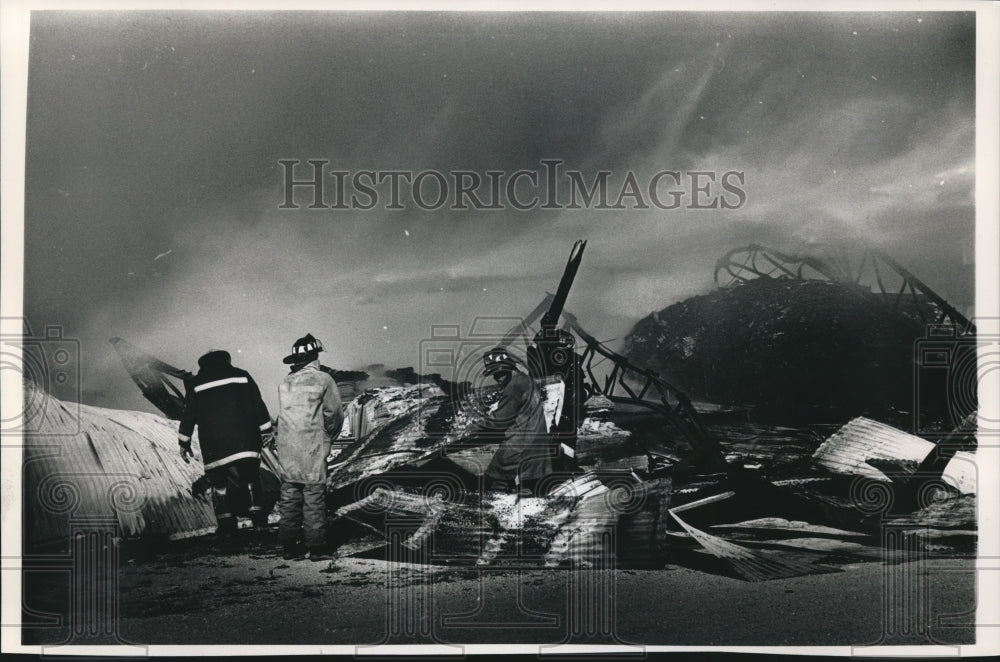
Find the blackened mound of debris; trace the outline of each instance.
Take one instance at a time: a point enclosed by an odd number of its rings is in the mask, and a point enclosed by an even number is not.
[[[722,289],[676,303],[639,321],[625,339],[625,354],[631,361],[658,372],[694,398],[725,404],[751,404],[762,418],[785,420],[824,420],[864,414],[885,415],[910,410],[913,402],[913,343],[925,334],[923,324],[909,314],[871,296],[867,290],[843,283],[790,279],[756,279],[736,287]]]

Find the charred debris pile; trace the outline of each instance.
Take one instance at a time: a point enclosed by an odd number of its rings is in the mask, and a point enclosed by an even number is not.
[[[498,445],[472,434],[493,389],[448,375],[418,375],[414,370],[369,366],[353,384],[344,431],[329,460],[328,505],[342,552],[414,562],[485,568],[543,567],[656,568],[673,563],[754,581],[838,570],[845,563],[864,560],[904,560],[899,550],[918,549],[945,554],[970,554],[975,550],[975,411],[945,411],[933,434],[910,435],[879,412],[904,406],[893,398],[871,405],[883,388],[897,395],[910,365],[921,314],[955,325],[965,320],[908,272],[894,265],[913,295],[903,303],[854,281],[849,283],[827,263],[768,252],[769,261],[782,267],[778,278],[757,267],[760,246],[729,253],[718,266],[733,277],[716,292],[671,306],[637,325],[622,356],[591,336],[563,306],[583,248],[577,243],[557,293],[547,297],[502,341],[513,348],[530,337],[539,318],[542,331],[559,323],[576,337],[575,355],[582,380],[581,413],[572,463],[543,480],[531,495],[487,490],[483,474]],[[171,419],[180,391],[172,381],[186,374],[116,339],[116,346],[139,389]],[[700,400],[753,406],[731,409],[692,401]],[[848,356],[861,357],[847,372],[841,370]],[[884,284],[887,258],[882,258],[878,282]],[[905,538],[886,546],[888,524],[894,536]],[[959,337],[976,333],[966,319]]]
[[[876,301],[858,295],[854,285],[827,281],[788,279],[756,279],[736,287],[720,289],[672,305],[639,321],[626,338],[624,354],[641,366],[658,372],[696,399],[723,404],[748,404],[772,420],[835,420],[846,413],[910,411],[913,399],[913,345],[924,333],[923,324],[907,315],[899,314]]]
[[[923,417],[960,420],[975,409],[975,388],[962,363],[976,363],[969,339],[974,337],[974,326],[923,282],[889,257],[870,250],[852,261],[832,258],[827,250],[807,257],[791,255],[753,244],[727,253],[716,265],[717,290],[676,303],[639,320],[625,340],[624,354],[638,365],[656,371],[696,399],[720,404],[753,406],[757,419],[789,422],[836,421],[863,414],[903,424],[912,420],[915,406]],[[944,365],[921,363],[921,349],[950,353]],[[964,377],[965,383],[947,381]]]
[[[378,409],[382,400],[397,410],[333,460],[329,487],[334,529],[355,542],[368,541],[358,549],[362,555],[408,562],[493,568],[538,567],[658,568],[670,563],[753,581],[836,571],[845,563],[887,559],[883,537],[890,522],[911,548],[966,555],[975,551],[975,454],[946,443],[942,446],[860,416],[823,439],[816,430],[737,423],[709,424],[709,430],[722,436],[727,463],[715,469],[674,463],[640,444],[629,431],[615,424],[615,414],[597,397],[580,429],[577,471],[553,474],[539,496],[523,496],[483,490],[482,474],[496,446],[468,446],[463,434],[475,420],[434,387],[382,388],[365,407]]]

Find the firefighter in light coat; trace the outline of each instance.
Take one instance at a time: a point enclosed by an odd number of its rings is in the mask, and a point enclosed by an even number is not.
[[[327,550],[325,493],[327,476],[327,461],[332,442],[340,433],[343,422],[341,401],[334,378],[322,369],[317,356],[322,346],[310,334],[295,342],[292,353],[283,360],[292,369],[279,386],[276,450],[283,472],[279,509],[280,515],[279,538],[284,546],[284,559],[304,558],[304,550],[299,541],[301,537],[313,561],[331,558]]]

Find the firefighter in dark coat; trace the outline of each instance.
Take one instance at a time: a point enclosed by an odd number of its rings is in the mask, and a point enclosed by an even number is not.
[[[498,404],[481,425],[480,433],[502,433],[504,438],[484,474],[492,488],[505,487],[512,484],[520,490],[533,491],[539,481],[552,473],[556,452],[546,426],[540,389],[530,376],[519,370],[513,359],[503,347],[497,347],[484,354],[484,374],[492,376],[501,387]]]
[[[265,499],[260,484],[260,453],[262,444],[271,434],[272,423],[258,387],[248,372],[232,366],[228,351],[211,351],[199,358],[199,373],[188,382],[184,413],[179,427],[178,436],[182,457],[186,463],[193,454],[191,447],[192,434],[197,425],[205,473],[213,493],[213,505],[220,535],[232,535],[238,530],[236,516],[246,508],[246,503],[240,504],[239,495],[249,491],[249,514],[257,530],[267,528],[267,513],[261,505]]]

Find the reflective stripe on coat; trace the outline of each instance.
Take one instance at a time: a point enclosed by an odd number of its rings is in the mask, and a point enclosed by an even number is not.
[[[226,364],[203,367],[197,375],[186,383],[185,409],[178,430],[179,441],[189,442],[197,426],[205,471],[245,458],[257,458],[261,449],[261,432],[271,428],[271,421],[257,385],[247,371]]]

